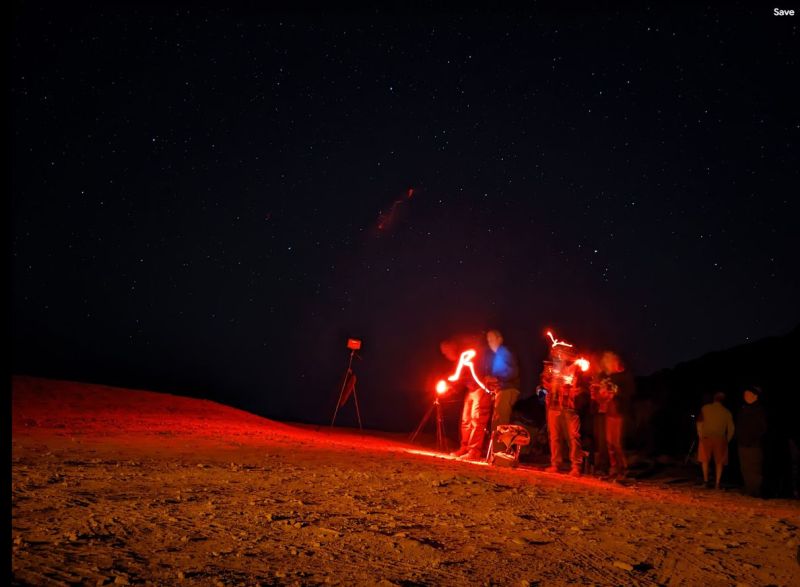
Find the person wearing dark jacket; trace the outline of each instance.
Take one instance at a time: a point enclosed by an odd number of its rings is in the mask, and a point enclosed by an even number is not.
[[[607,452],[607,459],[601,457],[601,461],[610,463],[609,477],[614,478],[627,476],[627,460],[622,446],[623,432],[623,415],[622,402],[628,400],[632,394],[633,382],[632,376],[626,369],[619,356],[611,351],[607,351],[601,356],[601,371],[593,390],[597,414],[595,419],[601,422],[600,426],[595,426],[605,435],[601,444]]]
[[[750,387],[743,392],[744,403],[739,412],[736,425],[740,466],[744,484],[744,490],[747,495],[757,497],[761,495],[763,458],[763,440],[767,430],[767,422],[765,412],[759,398],[761,391],[758,387]]]

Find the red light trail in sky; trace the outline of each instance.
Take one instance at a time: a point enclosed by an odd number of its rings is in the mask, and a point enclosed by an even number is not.
[[[377,228],[380,231],[384,231],[390,228],[394,221],[398,207],[413,197],[415,190],[414,188],[408,188],[406,194],[403,198],[399,198],[393,202],[388,212],[379,214]]]

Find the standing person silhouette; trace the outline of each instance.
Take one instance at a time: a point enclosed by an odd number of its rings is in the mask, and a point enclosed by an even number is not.
[[[603,434],[603,443],[610,465],[609,478],[624,478],[627,474],[627,460],[622,446],[623,432],[623,415],[621,402],[629,399],[632,393],[633,381],[632,377],[627,371],[620,357],[615,352],[607,351],[602,354],[600,362],[601,370],[595,392],[598,414],[603,424],[597,427]]]
[[[578,410],[579,397],[583,387],[578,374],[579,370],[576,364],[574,351],[568,346],[554,346],[550,350],[550,358],[541,376],[541,386],[547,390],[546,399],[547,424],[550,449],[550,465],[545,471],[558,473],[564,464],[563,442],[569,444],[570,468],[570,475],[578,477],[582,475],[583,449],[581,444],[580,421]]]
[[[761,496],[763,476],[763,441],[767,431],[767,419],[760,399],[761,389],[753,386],[743,391],[744,404],[739,410],[736,421],[737,443],[741,473],[744,481],[744,492],[748,495],[755,497]]]
[[[703,405],[697,423],[697,428],[699,441],[698,458],[701,463],[704,483],[707,487],[709,483],[709,463],[713,458],[715,465],[715,488],[719,489],[723,469],[728,461],[728,445],[734,434],[735,428],[731,412],[722,403],[726,397],[722,391],[714,394],[713,402]]]

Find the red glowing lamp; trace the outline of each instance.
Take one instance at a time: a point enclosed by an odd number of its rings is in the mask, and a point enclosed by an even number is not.
[[[576,359],[575,363],[581,370],[583,372],[589,371],[588,370],[590,366],[590,362],[584,358],[583,357]]]
[[[444,394],[448,391],[449,387],[446,381],[444,380],[439,380],[436,385],[436,393],[440,395]]]

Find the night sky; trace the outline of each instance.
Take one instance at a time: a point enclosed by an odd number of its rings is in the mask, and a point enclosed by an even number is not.
[[[329,422],[348,357],[347,336],[363,338],[357,389],[367,427],[412,429],[432,398],[430,382],[452,366],[439,353],[438,342],[456,333],[501,329],[522,366],[523,396],[532,393],[547,346],[544,329],[588,349],[616,348],[639,376],[710,352],[790,331],[800,322],[798,200],[800,177],[800,17],[775,17],[771,5],[720,4],[678,8],[652,4],[615,10],[549,7],[521,12],[393,10],[318,12],[124,3],[102,5],[16,3],[10,28],[12,372],[196,394],[281,419]]]

